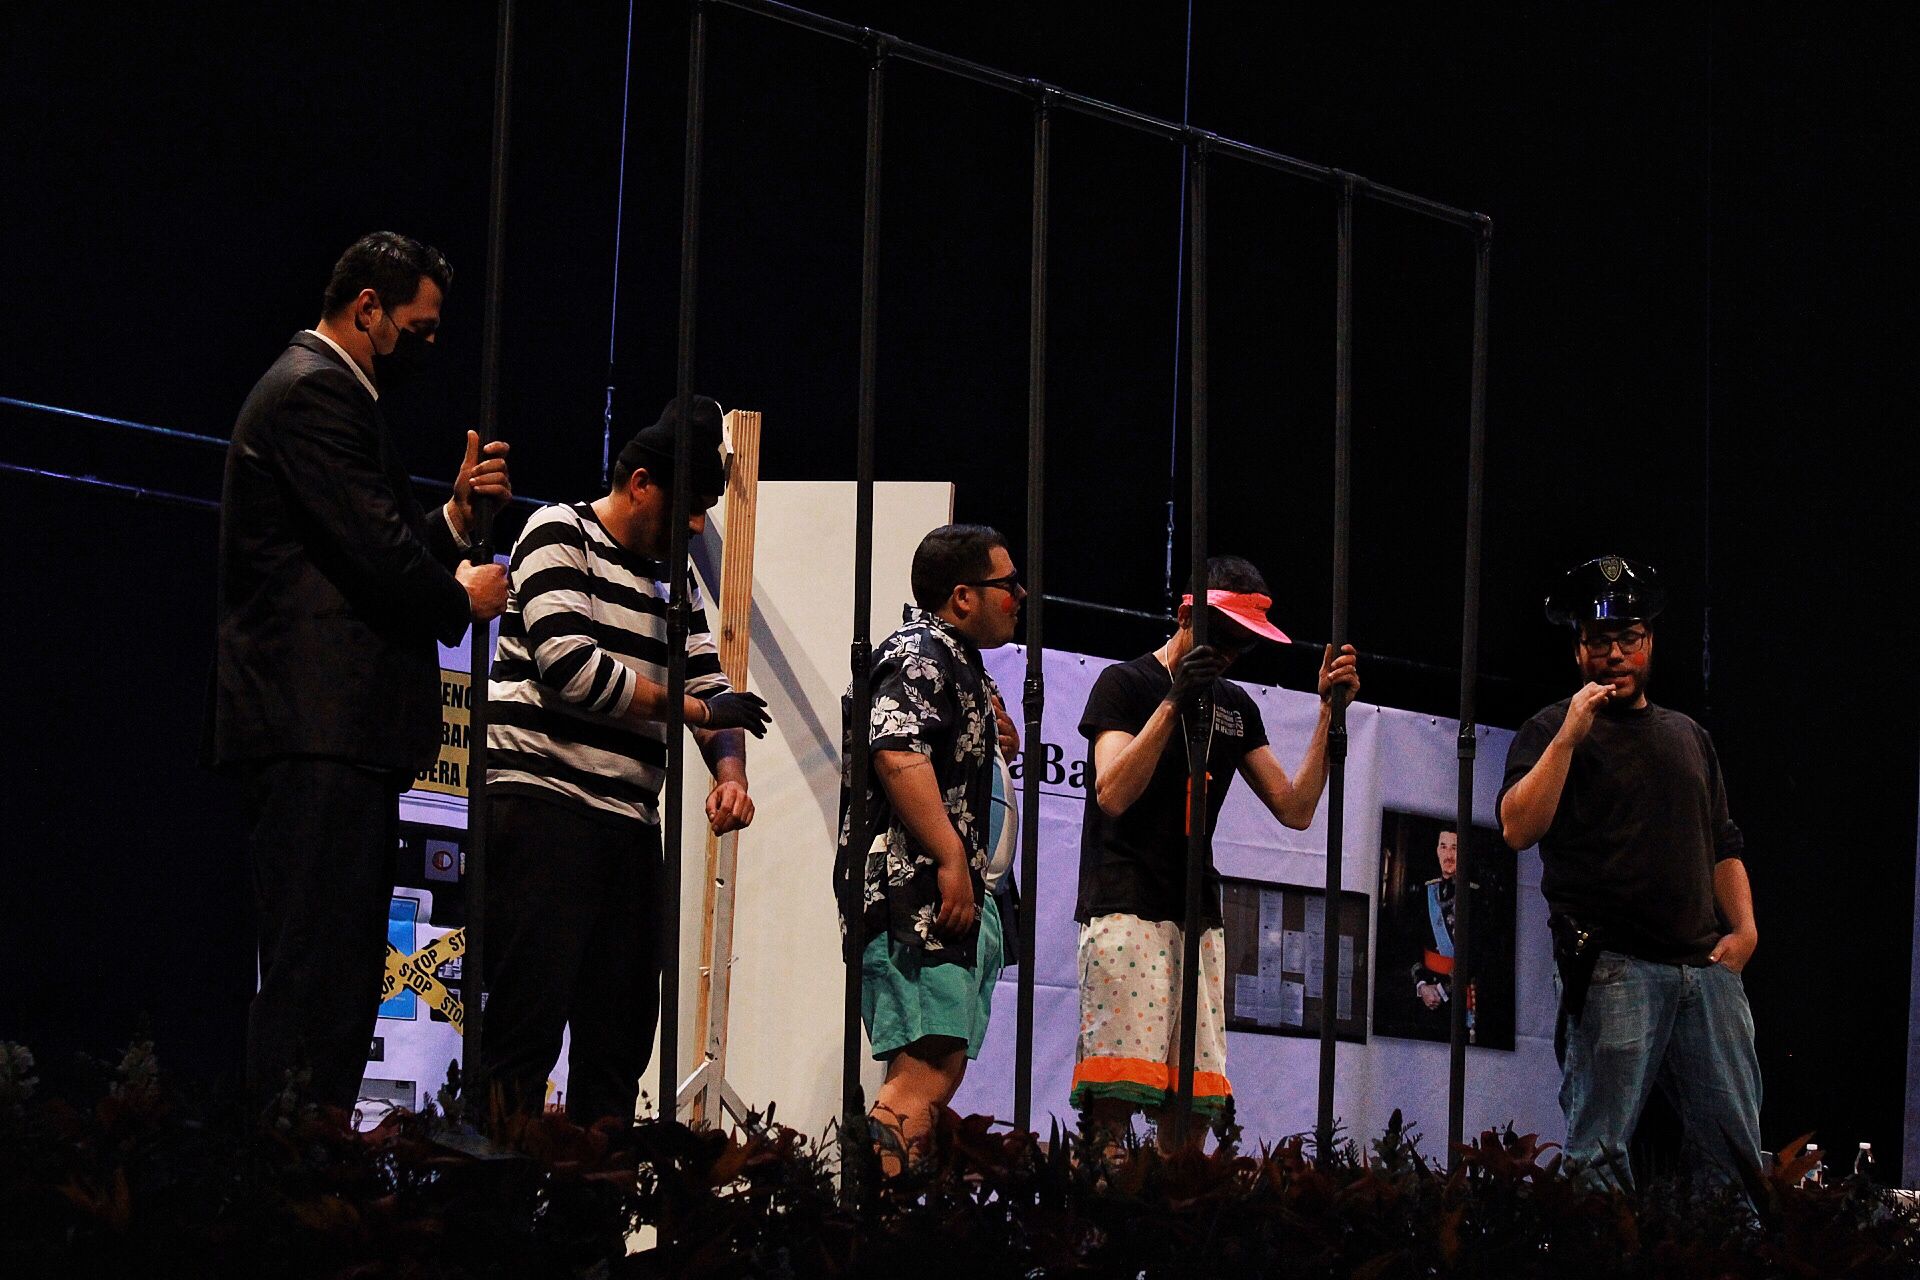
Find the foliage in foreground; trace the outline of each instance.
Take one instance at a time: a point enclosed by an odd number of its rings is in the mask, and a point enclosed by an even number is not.
[[[410,1277],[1175,1277],[1191,1276],[1564,1278],[1909,1277],[1920,1275],[1920,1219],[1863,1182],[1801,1189],[1798,1146],[1739,1195],[1698,1193],[1668,1180],[1629,1197],[1584,1191],[1533,1136],[1490,1131],[1462,1151],[1452,1172],[1436,1170],[1397,1120],[1363,1152],[1349,1141],[1316,1163],[1301,1139],[1245,1154],[1229,1119],[1216,1152],[1166,1158],[1138,1143],[1106,1156],[1085,1133],[1009,1134],[984,1117],[943,1116],[933,1155],[853,1209],[839,1204],[832,1148],[760,1116],[733,1136],[656,1121],[583,1130],[556,1116],[490,1118],[511,1158],[481,1158],[447,1146],[464,1103],[454,1079],[438,1113],[395,1115],[367,1134],[287,1093],[264,1114],[195,1105],[163,1081],[149,1044],[100,1071],[84,1098],[47,1096],[24,1049],[0,1045],[0,1273],[11,1277],[140,1275]],[[629,1230],[656,1226],[669,1243],[626,1255]]]

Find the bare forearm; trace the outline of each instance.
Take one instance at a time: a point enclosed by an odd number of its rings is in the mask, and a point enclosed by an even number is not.
[[[946,811],[934,769],[929,758],[912,751],[876,751],[873,762],[875,774],[894,809],[915,841],[943,865],[966,861],[966,850]]]
[[[1502,801],[1500,815],[1502,837],[1511,848],[1521,850],[1537,843],[1551,825],[1561,798],[1572,756],[1572,748],[1565,745],[1556,737],[1547,747],[1531,769],[1506,794]]]
[[[668,694],[665,686],[642,677],[636,677],[632,696],[624,713],[626,719],[648,723],[662,723],[668,719]],[[699,699],[691,696],[683,696],[684,723],[696,728],[706,720],[706,706]]]
[[[1757,936],[1757,931],[1750,882],[1743,861],[1737,857],[1723,859],[1716,864],[1714,871],[1714,889],[1716,903],[1733,933]]]
[[[1124,813],[1141,797],[1151,779],[1179,721],[1178,711],[1171,703],[1161,702],[1141,730],[1118,750],[1103,758],[1096,740],[1096,799],[1102,811],[1112,818]]]
[[[693,734],[713,779],[718,783],[735,782],[745,786],[747,782],[745,758],[746,750],[746,732],[740,729],[705,730],[696,729]]]
[[[1292,829],[1303,830],[1310,826],[1326,784],[1327,772],[1326,748],[1332,712],[1328,704],[1322,702],[1315,728],[1300,764],[1292,779],[1291,794],[1276,812],[1282,823]]]

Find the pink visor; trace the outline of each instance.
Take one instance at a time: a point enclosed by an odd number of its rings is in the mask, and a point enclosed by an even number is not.
[[[1268,620],[1267,612],[1272,606],[1272,598],[1264,594],[1240,593],[1217,589],[1208,591],[1208,604],[1251,632],[1268,639],[1284,643],[1291,643],[1288,636]],[[1192,594],[1182,596],[1182,604],[1192,605]]]

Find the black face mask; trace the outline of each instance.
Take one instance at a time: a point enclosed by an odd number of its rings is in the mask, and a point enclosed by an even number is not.
[[[376,385],[384,391],[404,386],[416,379],[430,363],[433,346],[421,333],[396,325],[397,337],[393,350],[387,355],[374,351],[373,360]],[[392,324],[391,312],[387,320]]]

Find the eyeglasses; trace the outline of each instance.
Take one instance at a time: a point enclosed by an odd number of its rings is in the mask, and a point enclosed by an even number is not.
[[[1020,582],[1019,573],[1016,571],[999,577],[983,580],[964,581],[959,584],[980,588],[999,588],[1013,594],[1025,594],[1024,589]]]
[[[1623,655],[1631,655],[1640,651],[1650,634],[1644,630],[1631,630],[1622,632],[1580,637],[1580,645],[1589,656],[1606,657],[1617,643]]]

